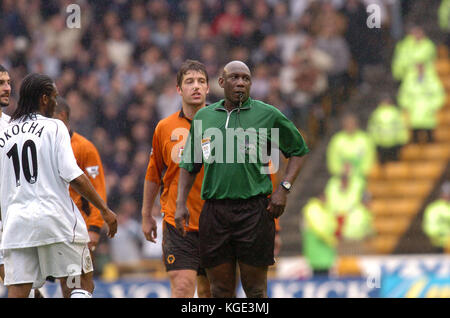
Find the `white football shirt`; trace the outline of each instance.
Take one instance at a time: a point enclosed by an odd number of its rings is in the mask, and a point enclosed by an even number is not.
[[[3,112],[2,113],[0,119],[0,131],[4,128],[6,128],[9,124],[10,116],[9,116]],[[1,247],[2,233],[2,223],[0,219],[0,245]]]
[[[40,115],[35,115],[32,120],[28,118],[11,122],[8,127],[0,131],[0,196],[3,227],[2,249],[21,248],[39,246],[60,242],[87,243],[89,239],[85,222],[76,206],[71,199],[69,193],[69,182],[80,176],[83,172],[77,165],[71,146],[69,133],[62,121],[45,117]]]
[[[0,129],[6,128],[9,124],[10,118],[10,116],[2,112],[2,114],[0,116]]]

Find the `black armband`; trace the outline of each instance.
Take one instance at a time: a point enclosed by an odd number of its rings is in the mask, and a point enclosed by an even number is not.
[[[88,231],[91,232],[95,232],[99,234],[100,234],[101,228],[97,226],[93,225],[91,225],[90,227],[89,225]]]

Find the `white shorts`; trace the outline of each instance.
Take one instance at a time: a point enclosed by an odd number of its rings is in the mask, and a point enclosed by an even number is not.
[[[33,283],[33,288],[39,288],[43,286],[48,277],[60,278],[67,277],[73,277],[93,271],[93,264],[87,244],[78,244],[62,242],[43,246],[15,249],[8,249],[4,250],[5,277],[4,286],[20,284]]]

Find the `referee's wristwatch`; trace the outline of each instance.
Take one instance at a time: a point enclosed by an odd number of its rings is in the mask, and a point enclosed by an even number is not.
[[[289,193],[292,186],[291,183],[287,181],[283,181],[282,183],[281,181],[281,186],[286,190],[287,190]]]

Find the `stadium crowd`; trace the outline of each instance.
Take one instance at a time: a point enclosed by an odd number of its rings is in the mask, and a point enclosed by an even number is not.
[[[151,148],[152,135],[158,121],[180,109],[180,97],[177,93],[175,74],[181,63],[188,58],[197,59],[206,65],[210,79],[209,103],[221,99],[221,90],[217,83],[218,73],[225,63],[232,60],[244,60],[253,72],[252,97],[277,106],[304,134],[309,145],[314,149],[314,141],[326,132],[328,117],[336,114],[344,103],[350,84],[361,84],[363,66],[380,64],[384,33],[384,29],[368,32],[366,1],[243,0],[239,1],[199,0],[180,1],[166,0],[133,1],[113,0],[95,0],[77,1],[81,8],[81,28],[67,28],[66,21],[71,0],[55,1],[0,0],[0,63],[9,69],[12,78],[13,92],[11,106],[4,112],[11,113],[15,107],[20,81],[30,72],[45,73],[55,79],[60,93],[72,108],[71,123],[74,130],[88,138],[97,146],[104,165],[109,206],[119,213],[119,232],[115,239],[118,244],[110,244],[106,239],[97,249],[98,262],[117,261],[135,261],[143,256],[141,247],[146,245],[139,224],[144,177]]]

